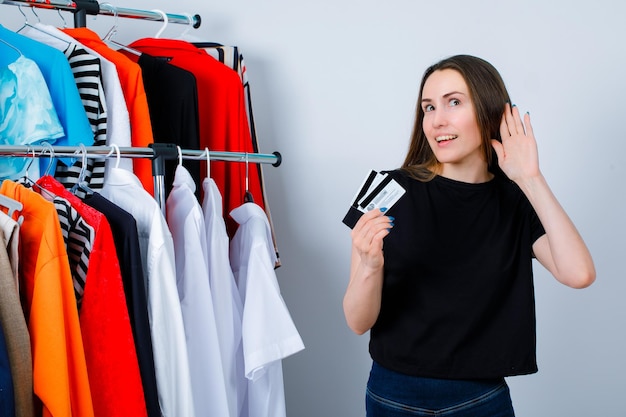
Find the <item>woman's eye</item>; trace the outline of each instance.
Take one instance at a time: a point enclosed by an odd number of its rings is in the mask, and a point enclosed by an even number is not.
[[[460,104],[460,100],[456,99],[451,99],[450,101],[450,105],[452,106],[456,106]]]
[[[434,110],[434,106],[433,106],[429,104],[424,107],[424,112],[429,112],[433,110]]]

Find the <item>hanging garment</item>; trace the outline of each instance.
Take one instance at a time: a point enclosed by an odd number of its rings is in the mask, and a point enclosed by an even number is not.
[[[189,359],[191,366],[191,378],[195,413],[200,416],[230,416],[229,411],[216,324],[216,319],[208,274],[207,257],[207,247],[204,221],[200,205],[195,197],[195,185],[192,177],[183,165],[179,165],[176,170],[173,187],[166,204],[167,222],[174,241],[177,286],[181,305]]]
[[[200,149],[207,147],[211,150],[254,153],[246,117],[242,83],[236,73],[204,52],[186,41],[150,38],[136,41],[128,45],[132,48],[156,57],[169,57],[169,63],[191,72],[196,77],[198,92],[198,103],[200,126]],[[224,212],[228,213],[244,201],[246,170],[245,164],[238,164],[216,161],[211,163],[211,176],[217,184],[224,199]],[[263,207],[263,199],[257,170],[251,169],[249,173],[249,189],[255,201]],[[227,229],[231,235],[238,226],[230,217],[227,221]],[[203,167],[201,172],[202,178],[207,177]]]
[[[8,417],[14,417],[16,412],[15,407],[14,397],[13,382],[11,374],[11,370],[6,342],[4,332],[0,325],[0,415]]]
[[[99,60],[105,100],[101,103],[107,109],[106,146],[115,144],[121,147],[132,147],[129,115],[118,73],[115,65],[92,49],[80,44],[72,37],[53,26],[36,23],[31,29],[28,25],[22,32],[27,36],[60,50],[65,50],[73,45],[82,48],[92,56]],[[127,157],[119,161],[105,161],[105,166],[109,166],[113,162],[120,168],[126,169],[132,172],[133,168],[133,161]],[[94,170],[93,177],[97,177],[97,159],[94,163]],[[99,188],[90,183],[90,188],[97,189]]]
[[[94,137],[80,98],[76,84],[67,59],[62,53],[55,49],[9,30],[0,25],[0,38],[19,50],[25,57],[33,60],[39,68],[46,82],[54,107],[64,131],[65,135],[57,138],[49,143],[60,146],[75,146],[81,143],[88,145],[93,144]],[[43,158],[40,162],[40,172],[44,172],[50,161]],[[72,158],[60,158],[65,164],[71,164]],[[54,169],[55,159],[53,159],[51,169]]]
[[[106,146],[106,136],[107,116],[106,101],[101,81],[101,68],[99,58],[93,56],[81,46],[74,44],[63,51],[67,58],[75,78],[81,99],[94,134],[94,146]],[[87,159],[86,166],[83,170],[82,160],[78,159],[72,166],[58,165],[54,176],[64,184],[66,188],[70,188],[78,182],[81,171],[84,171],[83,180],[93,189],[101,189],[104,179],[104,159]]]
[[[25,178],[20,178],[17,182],[26,187],[40,193],[45,199],[53,204],[57,212],[61,232],[64,240],[72,277],[77,306],[80,311],[83,296],[90,256],[92,250],[95,237],[95,232],[92,226],[87,223],[71,204],[68,200],[50,192],[35,184]]]
[[[20,54],[16,60],[4,68],[0,68],[0,101],[2,105],[0,109],[0,142],[13,145],[34,145],[45,141],[54,142],[65,134],[59,120],[43,76],[36,63]],[[23,175],[32,160],[28,158],[1,158],[0,163],[0,178],[16,179]],[[0,43],[0,48],[7,45]]]
[[[230,252],[232,269],[243,303],[242,334],[245,371],[248,387],[248,417],[285,417],[285,406],[282,364],[283,359],[305,348],[281,295],[274,269],[275,255],[271,241],[271,232],[264,210],[254,203],[246,203],[229,213],[240,225],[231,242]]]
[[[128,171],[112,167],[108,172],[108,177],[101,195],[128,212],[135,218],[137,225],[148,304],[148,308],[160,405],[164,417],[194,416],[194,410],[190,374],[190,363],[188,357],[180,302],[177,291],[173,241],[164,217],[155,199],[143,189],[137,177]]]
[[[60,229],[58,217],[54,205],[36,193],[14,182],[4,180],[0,186],[0,193],[21,202],[24,206],[21,212],[24,220],[20,228],[20,288],[26,320],[28,324],[32,348],[34,393],[41,402],[44,417],[75,416],[93,417],[94,413],[80,327],[68,259]]]
[[[39,23],[34,25],[27,24],[19,33],[25,36],[52,47],[64,53],[70,65],[79,93],[82,102],[94,136],[94,146],[106,145],[107,123],[107,107],[102,82],[102,75],[100,59],[70,38],[69,42],[47,32],[44,25]],[[42,175],[54,174],[57,179],[69,188],[76,183],[82,168],[82,160],[78,159],[69,167],[62,163],[57,165],[55,173],[42,173]],[[104,160],[96,159],[88,159],[83,180],[93,189],[101,188],[104,177]]]
[[[159,404],[152,343],[148,315],[148,311],[139,244],[136,221],[129,213],[95,192],[84,197],[84,203],[104,214],[111,227],[119,262],[129,316],[133,333],[148,417],[161,417]]]
[[[69,201],[58,196],[51,199],[46,198],[55,205],[67,251],[77,304],[79,311],[82,303],[89,265],[89,260],[92,252],[96,234],[94,228],[89,224],[82,217],[70,203]],[[45,192],[42,195],[45,199],[47,195]]]
[[[69,29],[62,30],[85,46],[96,51],[115,64],[121,83],[130,118],[132,145],[136,147],[146,147],[153,142],[153,137],[148,106],[140,67],[122,54],[110,48],[99,38],[98,34],[87,28],[79,28]],[[133,162],[133,171],[140,180],[144,189],[154,195],[151,161],[143,158],[135,158]]]
[[[218,43],[206,42],[194,43],[194,46],[204,50],[210,55],[237,73],[241,80],[243,87],[247,118],[254,152],[260,152],[252,106],[251,91],[247,70],[243,56],[239,47],[235,46],[226,46]],[[270,210],[269,202],[267,197],[262,164],[255,164],[258,172],[263,200],[263,204],[272,232],[273,241],[277,258],[275,268],[281,265],[272,218]]]
[[[215,314],[217,327],[217,339],[219,343],[229,408],[229,416],[241,416],[247,388],[247,384],[239,384],[239,376],[244,374],[243,353],[241,328],[242,302],[234,278],[230,264],[229,253],[229,238],[227,234],[222,211],[222,199],[215,182],[210,178],[206,178],[203,182],[204,195],[202,207],[206,230],[208,275]]]
[[[154,139],[156,143],[174,143],[184,149],[199,149],[200,144],[196,79],[192,73],[170,64],[165,60],[142,54],[137,61],[142,70],[142,75],[149,107]],[[165,195],[169,195],[177,164],[177,160],[165,160],[165,178],[171,179],[166,182]],[[186,161],[186,167],[196,182],[196,187],[199,191],[200,161]],[[129,56],[129,52],[122,51],[125,55]],[[198,190],[195,195],[199,198]]]
[[[94,209],[84,204],[51,176],[45,176],[36,181],[40,186],[58,196],[67,200],[86,222],[93,227],[95,234],[86,277],[83,299],[80,310],[80,322],[95,415],[105,417],[116,417],[122,408],[126,414],[139,417],[147,415],[137,360],[119,266],[111,230],[105,217]]]
[[[13,384],[15,411],[16,417],[34,417],[33,372],[30,337],[22,309],[16,283],[17,276],[13,273],[11,262],[5,245],[0,245],[0,323],[4,331]],[[3,232],[3,238],[7,240],[7,235]]]

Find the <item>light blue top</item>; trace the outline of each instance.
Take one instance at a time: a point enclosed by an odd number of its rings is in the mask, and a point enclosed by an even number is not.
[[[14,62],[4,67],[0,67],[0,145],[37,145],[45,141],[52,143],[64,136],[64,131],[53,105],[47,86],[39,68],[35,62],[21,55]],[[30,158],[14,158],[2,157],[0,161],[0,177],[4,179],[8,178],[15,179],[23,175]]]
[[[5,52],[11,50],[11,46],[17,49],[26,57],[34,61],[39,68],[44,78],[55,109],[65,133],[63,136],[57,138],[52,145],[65,146],[76,146],[80,143],[91,146],[94,140],[93,134],[79,94],[75,80],[69,64],[64,54],[56,49],[9,30],[0,25],[0,38],[10,45],[0,42],[0,67],[6,67],[15,60],[15,50],[9,54]],[[51,162],[46,158],[40,158],[41,172],[45,172]],[[73,163],[73,158],[67,158],[63,160],[68,166]],[[50,168],[54,172],[55,161]]]

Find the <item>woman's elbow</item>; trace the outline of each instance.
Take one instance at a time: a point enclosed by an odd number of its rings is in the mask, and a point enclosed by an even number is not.
[[[359,336],[364,334],[371,329],[371,326],[369,327],[362,325],[350,324],[348,321],[348,326],[355,334],[359,335]]]
[[[561,281],[572,288],[577,289],[583,289],[588,287],[594,283],[596,278],[596,273],[594,267],[588,268],[582,268],[567,275],[569,276]]]

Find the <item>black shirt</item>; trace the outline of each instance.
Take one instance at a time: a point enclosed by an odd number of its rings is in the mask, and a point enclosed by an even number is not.
[[[119,261],[125,296],[142,382],[148,417],[160,417],[161,415],[158,399],[157,385],[147,304],[146,286],[144,282],[136,220],[133,216],[98,193],[94,192],[83,199],[84,203],[102,213],[110,224]]]
[[[536,372],[535,315],[532,264],[532,244],[545,232],[532,207],[517,185],[505,178],[497,177],[487,183],[475,184],[465,183],[438,176],[426,183],[411,178],[401,171],[391,171],[390,175],[408,191],[386,214],[395,217],[395,225],[384,241],[385,266],[381,310],[377,321],[371,331],[370,352],[373,359],[383,366],[402,373],[425,377],[463,379],[491,378]]]

